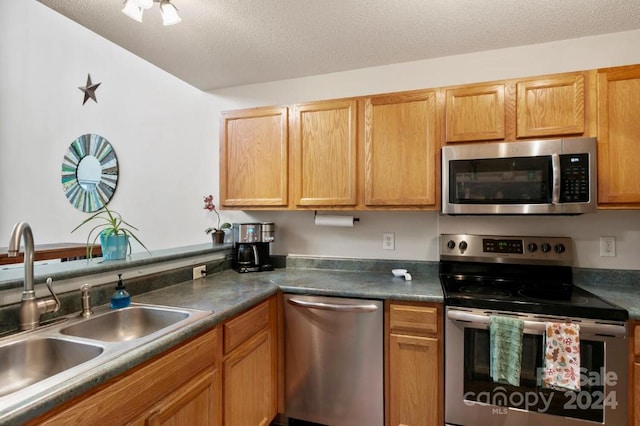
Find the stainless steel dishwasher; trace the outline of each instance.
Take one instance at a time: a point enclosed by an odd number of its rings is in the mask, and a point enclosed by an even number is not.
[[[301,420],[333,426],[352,425],[382,426],[384,421],[383,360],[383,305],[381,301],[330,297],[293,295],[287,294],[285,298],[285,414],[287,418]]]

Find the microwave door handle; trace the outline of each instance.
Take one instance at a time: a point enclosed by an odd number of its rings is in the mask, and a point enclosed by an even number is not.
[[[561,176],[560,169],[560,159],[558,154],[552,154],[552,180],[553,184],[552,191],[552,204],[556,205],[560,203],[560,188],[561,184],[560,180]]]

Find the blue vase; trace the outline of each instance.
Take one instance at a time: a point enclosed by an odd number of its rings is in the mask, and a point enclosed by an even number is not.
[[[126,258],[128,250],[128,235],[121,234],[115,235],[109,235],[101,234],[100,239],[103,259],[108,260],[120,260]]]

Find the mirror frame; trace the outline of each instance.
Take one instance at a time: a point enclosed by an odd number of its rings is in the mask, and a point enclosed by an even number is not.
[[[65,153],[61,168],[62,175],[61,180],[66,199],[76,208],[84,212],[94,212],[100,209],[110,201],[116,191],[119,173],[117,157],[113,148],[107,139],[97,134],[84,134],[73,141]],[[99,162],[101,166],[101,173],[99,182],[93,190],[87,192],[79,183],[77,177],[77,171],[80,161],[89,155],[94,156]]]

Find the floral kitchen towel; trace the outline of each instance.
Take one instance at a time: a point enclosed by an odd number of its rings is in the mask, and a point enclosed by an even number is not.
[[[521,319],[498,316],[489,316],[490,345],[490,369],[491,377],[494,382],[510,384],[514,386],[519,386],[520,381],[522,346],[522,336],[524,327],[524,323]]]
[[[565,323],[557,323],[547,322],[546,324],[545,355],[544,353],[545,364],[543,380],[543,387],[571,390],[576,391],[580,391],[580,338],[579,336],[580,328],[579,324]]]

